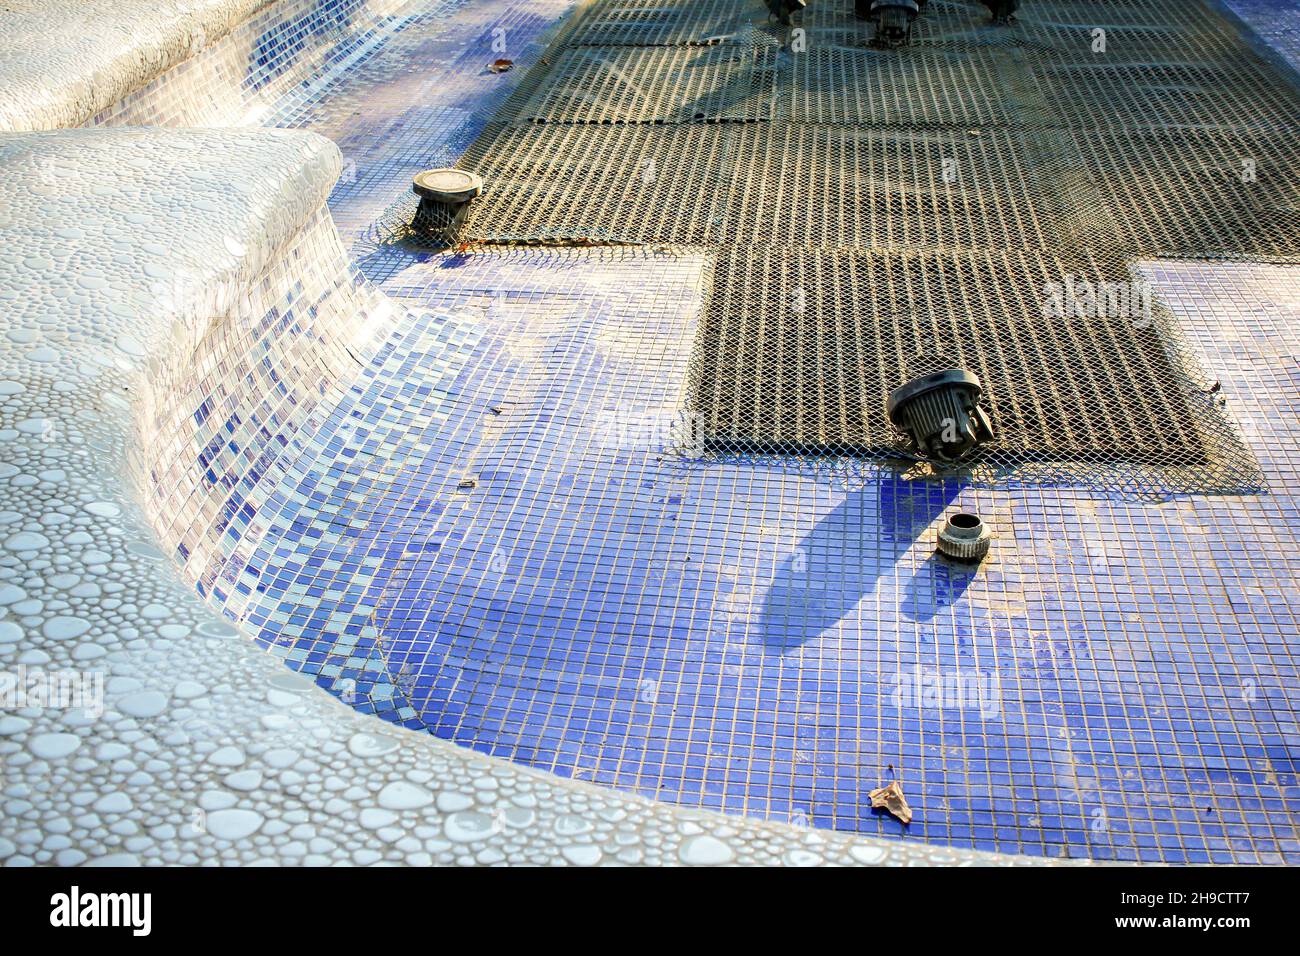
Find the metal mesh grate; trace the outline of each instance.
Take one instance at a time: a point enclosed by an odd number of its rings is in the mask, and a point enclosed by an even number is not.
[[[601,242],[707,244],[719,224],[730,129],[713,126],[685,126],[666,128],[563,125],[499,127],[484,134],[463,161],[492,184],[472,206],[464,233],[475,241],[586,243]]]
[[[1190,130],[1076,132],[1073,137],[1090,178],[1101,197],[1122,246],[1146,256],[1293,258],[1300,252],[1300,162],[1296,131],[1249,133]]]
[[[1128,271],[1112,272],[1092,260],[1073,261],[1035,252],[807,253],[771,248],[760,253],[731,248],[718,257],[692,375],[692,437],[708,451],[784,454],[886,454],[896,446],[896,435],[884,415],[887,393],[902,378],[956,365],[978,373],[999,432],[982,459],[986,472],[1031,462],[1040,475],[1068,472],[1102,478],[1116,461],[1135,472],[1155,466],[1178,472],[1183,482],[1199,482],[1198,471],[1237,450],[1234,440],[1206,427],[1198,406],[1213,405],[1212,393],[1187,375],[1168,316],[1155,303],[1142,303],[1140,288]],[[1053,286],[1113,290],[1108,307],[1075,315],[1053,314],[1041,292]],[[1248,485],[1253,471],[1246,465],[1218,479]]]
[[[1145,255],[1300,258],[1300,165],[1295,147],[1300,98],[1290,79],[1254,51],[1221,15],[1202,4],[1159,0],[1032,3],[1012,28],[991,26],[982,3],[932,0],[907,49],[876,50],[848,0],[814,3],[802,16],[799,38],[769,22],[758,0],[712,2],[601,0],[579,15],[462,162],[488,183],[462,231],[466,243],[671,244],[713,247],[719,261],[692,371],[689,442],[712,453],[771,452],[861,457],[899,454],[900,440],[884,420],[885,396],[927,362],[954,361],[985,377],[999,438],[974,466],[982,473],[1128,481],[1180,490],[1248,487],[1259,474],[1157,303],[1144,302],[1141,314],[1054,316],[1044,311],[1054,285],[1115,291],[1129,287],[1132,262]]]
[[[1224,25],[1222,18],[1197,0],[1038,0],[1017,13],[1020,19],[1035,22],[1063,22],[1114,28],[1128,28],[1134,26],[1148,26],[1176,29],[1186,26],[1202,29],[1222,29]],[[981,5],[964,0],[952,6],[975,7]]]
[[[1014,30],[992,26],[987,7],[978,0],[934,0],[913,26],[910,48],[937,47],[956,50],[974,47],[997,48],[1047,54],[1089,53],[1095,28],[1104,28],[1128,55],[1163,55],[1169,58],[1197,58],[1211,49],[1221,50],[1234,41],[1223,37],[1221,17],[1196,9],[1170,12],[1182,0],[1158,0],[1151,4],[1105,0],[1086,0],[1076,4],[1031,0],[1020,9]],[[852,13],[852,3],[810,3],[797,24],[806,31],[810,49],[830,45],[863,47],[871,45],[871,30]],[[1187,0],[1186,5],[1195,8],[1197,0]]]
[[[774,128],[748,128],[737,132],[736,164],[748,174],[732,183],[722,234],[728,243],[841,248],[926,247],[1059,247],[1079,236],[1086,227],[1054,180],[1041,178],[1050,160],[1042,140],[993,130],[984,133],[791,125]]]
[[[1242,130],[1287,127],[1300,118],[1300,94],[1293,87],[1277,84],[1277,77],[1254,63],[1212,62],[1167,62],[1155,65],[1136,63],[1106,64],[1045,64],[1034,71],[1050,116],[1067,119],[1072,128],[1152,129],[1196,126]],[[1224,96],[1225,87],[1234,91],[1234,96]]]
[[[770,50],[728,45],[712,47],[667,47],[650,49],[578,47],[561,53],[545,84],[516,112],[519,119],[540,123],[661,124],[706,121],[754,121],[771,118],[775,77]]]
[[[1007,91],[1014,71],[1006,54],[982,48],[961,52],[917,51],[904,58],[891,51],[814,46],[804,53],[788,56],[788,74],[781,102],[783,116],[798,123],[872,125],[957,125],[965,127],[1012,123],[1019,111]]]
[[[598,0],[575,25],[568,42],[576,46],[632,46],[637,47],[699,45],[710,45],[754,34],[754,3],[749,0],[718,0],[702,3],[691,0]]]

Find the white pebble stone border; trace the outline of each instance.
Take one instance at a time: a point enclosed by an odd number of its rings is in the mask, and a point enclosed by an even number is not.
[[[0,5],[0,31],[4,53],[0,58],[0,131],[45,130],[78,125],[218,39],[273,0],[116,0],[90,3],[85,0],[8,0]]]

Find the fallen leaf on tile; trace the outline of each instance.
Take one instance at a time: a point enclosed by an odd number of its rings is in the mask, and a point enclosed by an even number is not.
[[[875,789],[869,793],[873,808],[883,808],[906,825],[911,823],[912,811],[903,794],[901,787],[896,780],[884,787]]]

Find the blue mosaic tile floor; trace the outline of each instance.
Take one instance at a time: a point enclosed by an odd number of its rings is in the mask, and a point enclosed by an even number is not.
[[[354,525],[349,562],[335,568],[297,542],[269,542],[266,560],[283,568],[267,595],[298,589],[320,598],[316,617],[298,622],[289,659],[340,692],[367,689],[359,705],[483,751],[679,803],[870,833],[1009,852],[1160,862],[1300,862],[1297,631],[1300,560],[1289,548],[1300,454],[1290,424],[1299,412],[1300,269],[1285,266],[1149,263],[1147,272],[1200,351],[1268,476],[1267,495],[1137,502],[1066,488],[995,490],[890,475],[861,482],[776,466],[697,464],[665,453],[699,306],[702,253],[542,251],[436,257],[368,243],[368,231],[418,170],[455,157],[544,47],[544,33],[569,4],[445,3],[438,18],[416,19],[364,56],[354,79],[313,100],[289,99],[274,121],[318,130],[337,141],[351,164],[330,205],[365,274],[422,316],[385,345],[360,384],[320,473],[344,480],[358,452],[385,455],[384,477],[306,502]],[[980,511],[998,535],[992,557],[976,572],[948,565],[933,555],[935,521],[955,507]],[[917,815],[909,828],[871,809],[867,791],[897,777]],[[515,74],[486,74],[495,28],[506,31]],[[285,633],[284,621],[256,617],[269,644]],[[341,637],[320,626],[335,613],[345,617]],[[1240,2],[1243,17],[1268,11],[1258,0]]]

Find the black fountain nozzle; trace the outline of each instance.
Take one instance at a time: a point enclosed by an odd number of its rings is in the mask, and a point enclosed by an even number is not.
[[[990,9],[993,23],[1002,24],[1008,24],[1014,19],[1014,15],[1020,4],[1020,0],[983,0],[984,5]]]
[[[805,9],[807,5],[807,0],[765,0],[770,15],[776,18],[781,25],[786,26],[792,25],[792,15]]]
[[[412,191],[421,198],[412,225],[419,233],[450,242],[465,219],[470,202],[481,193],[483,186],[482,178],[473,173],[453,168],[438,168],[424,171],[414,177]]]
[[[992,425],[979,403],[983,388],[977,375],[962,369],[953,368],[918,376],[890,393],[887,404],[887,413],[891,422],[906,435],[916,451],[925,457],[946,463],[955,463],[968,454],[977,446],[993,437]]]
[[[890,46],[901,46],[909,41],[913,22],[920,13],[920,6],[917,0],[869,0],[855,0],[855,12],[858,17],[875,21],[875,42]]]

